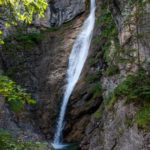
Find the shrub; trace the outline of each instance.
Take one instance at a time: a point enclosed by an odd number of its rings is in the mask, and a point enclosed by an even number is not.
[[[18,29],[16,33],[15,31],[14,34],[12,34],[4,39],[4,41],[5,45],[3,47],[5,50],[14,52],[16,50],[26,50],[33,47],[41,41],[43,37],[43,34],[39,32],[33,32],[29,33],[26,31],[22,31],[22,29]]]
[[[110,93],[105,102],[108,108],[111,108],[116,101],[117,100],[120,98],[125,98],[127,103],[131,102],[135,102],[136,104],[140,109],[137,113],[136,116],[136,120],[135,120],[138,125],[142,127],[146,126],[147,122],[148,123],[150,116],[150,79],[149,72],[146,71],[142,68],[140,68],[137,72],[131,75],[128,75],[126,79],[120,84],[118,85],[112,93]]]
[[[0,129],[0,150],[45,150],[47,146],[47,143],[42,142],[26,141],[21,140],[17,139],[15,138],[17,137],[13,137],[11,132],[3,129]]]
[[[11,135],[8,131],[1,129],[0,130],[0,149],[3,150],[12,150],[16,149],[15,141],[13,139]]]
[[[15,38],[16,38],[17,41],[20,42],[31,44],[33,43],[38,44],[41,40],[42,38],[41,33],[35,32],[31,33],[23,33],[25,34],[21,33],[21,34],[18,33]]]
[[[108,76],[112,76],[118,74],[119,74],[120,71],[118,66],[116,65],[111,65],[113,66],[109,66],[106,71],[105,74]]]
[[[150,83],[149,72],[148,74],[145,70],[141,69],[140,68],[138,72],[131,75],[128,75],[126,79],[116,87],[114,91],[108,96],[108,100],[112,99],[118,99],[118,97],[126,97],[127,102],[133,101],[142,103],[143,102],[150,102]]]
[[[94,97],[97,97],[102,96],[102,88],[100,82],[98,82],[92,85],[91,86],[90,92],[94,94]]]
[[[146,128],[150,130],[149,124],[150,125],[149,123],[150,119],[150,104],[146,104],[145,106],[141,107],[139,111],[138,111],[136,115],[135,122],[140,126],[138,127],[145,128]]]
[[[11,110],[16,112],[22,109],[26,103],[31,104],[35,104],[35,100],[32,99],[30,95],[26,93],[25,89],[22,88],[13,81],[11,80],[6,76],[0,75],[0,92],[2,95],[6,97],[6,101],[9,105],[11,109]]]
[[[145,70],[141,69],[138,69],[140,70],[136,73],[132,75],[128,75],[128,77],[116,88],[114,92],[117,97],[120,96],[126,96],[128,102],[129,101],[134,101],[132,100],[141,102],[143,101],[150,102],[150,80],[149,75]]]
[[[92,83],[100,79],[100,76],[101,72],[97,71],[93,73],[87,75],[86,80],[87,82]]]

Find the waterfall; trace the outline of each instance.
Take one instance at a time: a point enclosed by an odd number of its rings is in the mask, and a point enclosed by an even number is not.
[[[67,82],[64,94],[63,101],[61,107],[60,113],[57,121],[56,132],[54,136],[54,140],[53,144],[55,148],[60,145],[61,145],[61,137],[63,128],[63,124],[66,110],[68,102],[69,99],[78,80],[82,71],[83,67],[88,55],[88,53],[90,46],[91,41],[94,27],[95,21],[95,0],[91,0],[90,13],[90,14],[86,20],[85,21],[78,36],[77,37],[73,46],[69,59],[69,63],[67,71]]]

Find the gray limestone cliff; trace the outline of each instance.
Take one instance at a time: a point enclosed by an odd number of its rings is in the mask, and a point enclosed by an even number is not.
[[[63,24],[65,22],[67,22],[71,20],[85,11],[86,7],[86,0],[55,0],[51,0],[47,2],[49,3],[49,4],[45,13],[45,14],[44,18],[38,19],[39,18],[35,18],[35,21],[33,23],[38,26],[50,27],[55,26],[59,26]]]

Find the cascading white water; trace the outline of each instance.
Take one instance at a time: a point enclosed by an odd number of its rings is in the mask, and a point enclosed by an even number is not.
[[[69,64],[67,72],[67,83],[66,88],[64,94],[63,101],[60,112],[59,117],[57,123],[56,132],[54,136],[54,140],[53,145],[55,148],[60,147],[61,143],[60,139],[61,139],[62,132],[63,128],[63,124],[66,110],[67,105],[71,94],[79,78],[85,62],[87,58],[90,45],[92,37],[95,21],[95,0],[91,0],[90,14],[86,20],[85,21],[77,38],[73,46],[69,59]]]

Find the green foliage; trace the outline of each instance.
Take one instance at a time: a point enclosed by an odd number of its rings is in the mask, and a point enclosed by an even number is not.
[[[108,100],[112,100],[109,103],[116,100],[120,97],[126,97],[127,102],[133,101],[142,103],[143,102],[150,102],[150,81],[149,74],[143,69],[138,69],[140,70],[136,73],[131,75],[128,75],[126,79],[120,84],[115,88],[114,92],[113,92],[109,95]]]
[[[102,105],[98,108],[98,109],[93,115],[94,118],[99,119],[102,117],[104,109]]]
[[[30,95],[26,93],[24,89],[23,89],[13,81],[8,78],[8,77],[1,75],[0,76],[0,92],[2,95],[6,97],[6,101],[9,105],[11,109],[11,110],[16,112],[21,110],[24,106],[27,102],[27,104],[31,104],[31,105],[35,104],[35,100],[32,99]]]
[[[36,32],[31,33],[21,34],[22,35],[18,34],[16,36],[16,40],[19,42],[23,42],[27,44],[27,43],[31,44],[36,43],[36,44],[40,42],[38,41],[41,41],[42,37],[40,33]]]
[[[102,26],[103,30],[101,34],[102,36],[102,38],[108,38],[113,39],[111,38],[116,38],[117,34],[117,32],[115,24],[113,18],[109,9],[107,5],[106,7],[105,4],[102,8],[101,15],[100,19],[99,17],[99,22],[103,23],[102,24]]]
[[[9,132],[2,129],[0,129],[0,149],[3,150],[14,150],[16,148],[15,143],[15,142],[12,137],[10,133]]]
[[[46,31],[51,32],[55,32],[59,30],[61,28],[59,27],[51,27],[46,30]]]
[[[86,81],[90,83],[92,83],[100,79],[100,76],[101,72],[97,71],[96,72],[88,74],[86,78]]]
[[[21,50],[20,49],[30,48],[34,46],[39,43],[42,39],[43,38],[43,34],[39,32],[33,32],[29,33],[18,29],[18,31],[9,36],[4,39],[4,43],[5,43],[4,47],[5,49],[11,51],[12,49],[14,53],[15,49]],[[16,44],[15,42],[14,44],[14,41],[18,43]],[[14,45],[15,44],[15,47]]]
[[[26,22],[27,23],[31,23],[33,18],[33,15],[37,14],[39,17],[43,17],[44,15],[44,13],[47,7],[47,1],[45,0],[0,0],[0,8],[1,6],[0,19],[1,17],[3,21],[3,25],[6,27],[8,27],[12,25],[17,25],[18,21]],[[3,40],[2,39],[2,32],[0,29],[0,44],[4,44]],[[5,17],[8,19],[3,19],[3,17]]]
[[[97,97],[102,96],[102,88],[100,82],[97,82],[92,85],[91,86],[90,92],[94,94],[94,97],[93,98]]]
[[[136,118],[136,122],[139,126],[143,127],[148,123],[150,116],[150,81],[149,72],[147,72],[142,68],[138,70],[138,72],[131,75],[128,75],[126,79],[120,84],[118,85],[112,93],[110,93],[105,102],[105,103],[107,106],[107,108],[111,108],[116,101],[117,100],[120,98],[120,99],[125,98],[127,103],[131,102],[135,102],[138,106],[139,104],[140,109],[137,113]]]
[[[135,122],[140,126],[138,127],[150,129],[149,125],[150,125],[149,123],[150,119],[150,104],[147,104],[142,107],[140,109],[137,113],[136,115]]]
[[[150,0],[130,0],[127,2],[131,5],[139,4],[137,5],[142,6],[143,6]]]
[[[5,10],[6,7],[7,11],[4,15],[8,16],[10,19],[13,19],[28,22],[26,23],[31,23],[32,21],[32,19],[33,15],[37,13],[40,16],[38,17],[42,17],[44,14],[44,12],[47,6],[47,1],[45,0],[0,0],[0,7],[1,5],[4,10]],[[11,21],[7,23],[14,23],[14,20],[8,20]]]
[[[118,74],[119,74],[120,71],[118,66],[116,65],[112,65],[108,67],[105,73],[107,76],[112,76]]]
[[[30,141],[26,142],[21,142],[21,145],[19,142],[19,145],[17,149],[18,150],[45,150],[47,146],[47,143],[43,142],[37,142]]]
[[[101,52],[100,52],[96,49],[93,56],[92,54],[88,59],[87,61],[90,67],[95,66],[97,66],[100,61],[101,57]]]
[[[108,109],[112,108],[112,107],[117,100],[117,98],[114,91],[112,92],[110,92],[104,102]]]
[[[115,57],[115,59],[117,58],[116,53],[112,52],[114,53],[113,56],[109,56],[111,48],[112,42],[113,40],[114,42],[114,46],[117,52],[120,47],[118,37],[118,32],[114,21],[111,13],[108,7],[108,4],[105,4],[105,3],[101,6],[100,17],[97,19],[96,24],[101,25],[101,31],[99,35],[94,39],[95,44],[101,43],[105,61],[108,63],[108,66],[110,63],[111,65],[114,60]]]
[[[46,146],[47,144],[43,142],[38,142],[28,141],[26,142],[22,140],[16,139],[16,138],[12,136],[11,132],[8,131],[3,129],[0,129],[0,150],[45,150],[46,148]]]
[[[89,57],[91,58],[88,58],[88,63],[91,67],[92,66],[95,64],[95,59],[93,57]]]
[[[145,101],[150,102],[150,79],[148,74],[142,69],[141,68],[138,72],[132,75],[128,75],[128,76],[125,81],[122,82],[115,90],[115,94],[118,98],[119,95],[119,97],[124,95],[125,97],[126,95],[127,101]]]

